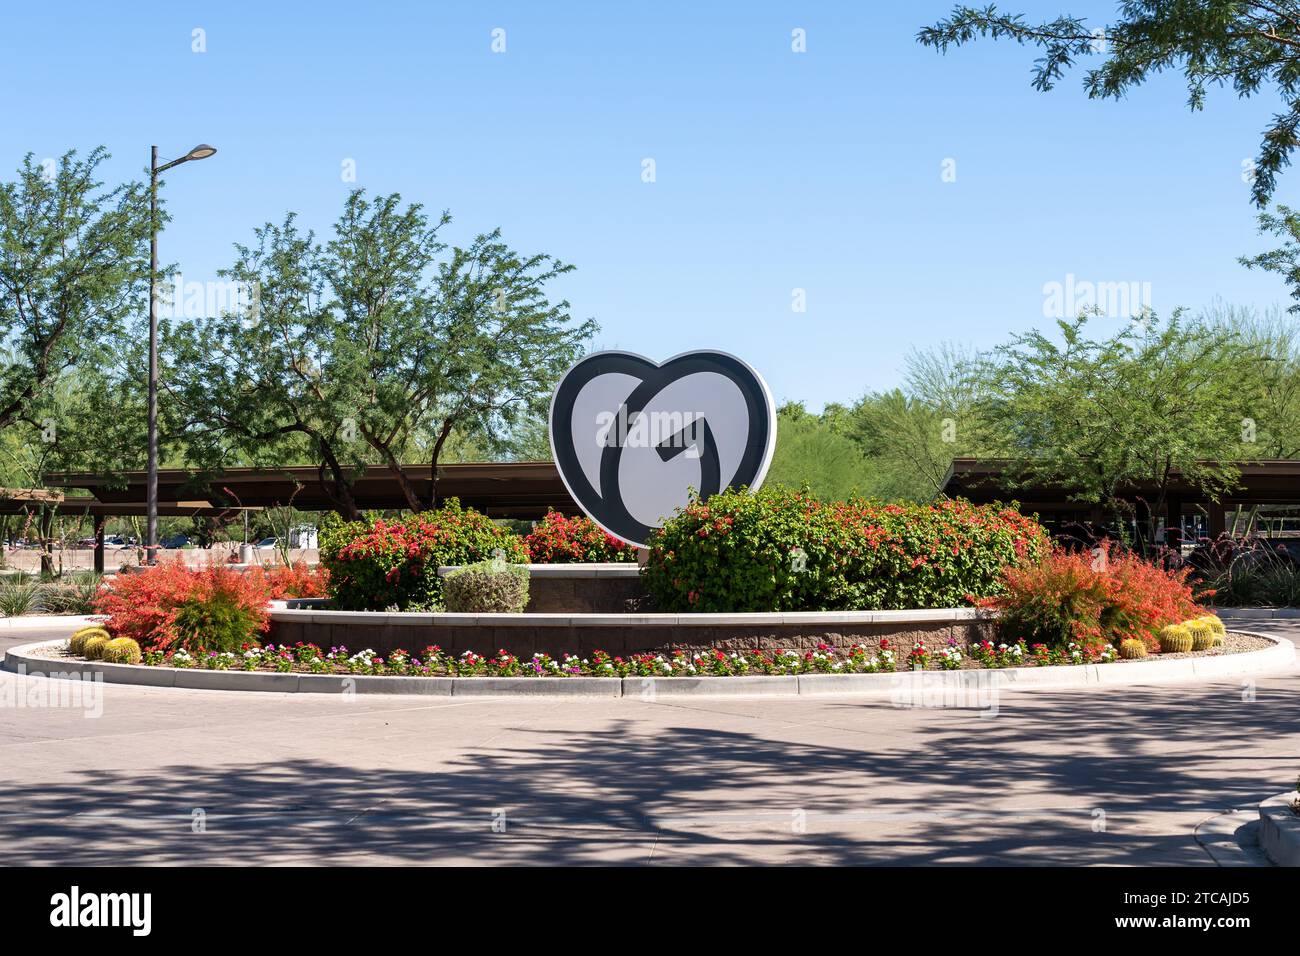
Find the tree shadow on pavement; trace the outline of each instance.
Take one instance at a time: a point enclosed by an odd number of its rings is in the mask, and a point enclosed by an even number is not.
[[[592,730],[510,727],[510,745],[468,751],[427,770],[297,759],[274,764],[240,758],[205,767],[183,762],[147,770],[86,771],[36,791],[10,783],[0,784],[0,833],[6,864],[363,863],[587,864],[592,863],[1069,864],[1210,863],[1191,835],[1196,820],[1270,796],[1300,770],[1300,709],[1293,680],[1261,683],[1257,700],[1245,701],[1234,683],[1080,692],[1003,694],[998,717],[958,709],[914,711],[903,722],[887,703],[828,698],[790,721],[768,700],[750,730],[712,728],[708,701],[674,710],[668,726],[639,724],[637,708],[673,706],[629,703],[627,713]]]

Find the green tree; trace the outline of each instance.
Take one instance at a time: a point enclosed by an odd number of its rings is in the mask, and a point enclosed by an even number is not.
[[[298,228],[293,215],[257,230],[253,245],[237,247],[236,263],[222,274],[257,292],[250,315],[185,320],[167,332],[173,387],[189,415],[181,430],[195,459],[214,469],[233,455],[261,465],[304,459],[316,461],[322,486],[338,512],[351,519],[359,515],[351,488],[366,467],[383,466],[394,475],[412,511],[436,504],[437,467],[450,442],[504,448],[519,436],[523,420],[540,413],[555,379],[577,356],[596,325],[570,319],[567,301],[549,302],[548,285],[572,268],[546,255],[520,256],[494,231],[450,251],[437,237],[449,216],[431,221],[419,205],[403,206],[399,195],[368,198],[358,190],[350,195],[326,245]],[[400,465],[416,454],[429,464],[433,495],[422,501]]]
[[[786,403],[778,409],[777,444],[765,484],[778,485],[797,490],[805,485],[822,500],[845,500],[855,493],[865,493],[868,489],[869,465],[857,444],[849,437],[837,431],[825,415],[819,416],[807,411],[801,403]]]
[[[1293,303],[1288,310],[1293,313],[1300,313],[1300,217],[1292,208],[1280,203],[1274,213],[1266,212],[1259,214],[1258,221],[1261,234],[1272,234],[1284,240],[1282,245],[1275,249],[1251,256],[1241,256],[1238,261],[1249,269],[1258,269],[1280,275],[1288,285]]]
[[[142,184],[133,182],[108,188],[96,177],[108,154],[101,146],[80,159],[73,150],[56,162],[37,163],[30,153],[24,160],[15,181],[0,183],[0,406],[0,430],[20,422],[37,423],[38,406],[49,404],[53,387],[76,369],[86,376],[113,361],[124,340],[130,317],[140,315],[148,295],[148,192]]]
[[[1177,312],[1164,324],[1149,314],[1104,338],[1088,338],[1088,317],[1058,322],[1059,342],[1037,330],[1013,338],[986,358],[980,368],[988,383],[980,412],[1001,444],[996,453],[1010,460],[1009,480],[1012,484],[1060,485],[1073,500],[1104,505],[1119,519],[1138,518],[1144,540],[1153,542],[1176,473],[1214,498],[1235,485],[1238,475],[1234,462],[1242,456],[1242,424],[1259,406],[1259,358],[1234,330],[1183,321]],[[1154,496],[1144,503],[1149,514],[1140,513],[1121,496],[1126,486],[1155,488]]]
[[[1245,349],[1258,360],[1242,372],[1255,378],[1242,384],[1248,394],[1258,397],[1244,425],[1243,459],[1290,459],[1300,457],[1300,328],[1276,306],[1261,313],[1254,310],[1215,303],[1201,313],[1203,322],[1240,338]]]
[[[1118,100],[1152,76],[1170,69],[1181,69],[1187,83],[1189,108],[1202,110],[1208,86],[1229,86],[1243,99],[1267,90],[1281,97],[1284,109],[1275,115],[1264,132],[1256,162],[1251,196],[1258,206],[1265,207],[1274,192],[1278,173],[1289,164],[1300,127],[1300,3],[1288,0],[1126,0],[1120,3],[1116,21],[1092,27],[1083,19],[1066,15],[1034,24],[1020,15],[1008,14],[991,5],[982,8],[958,5],[947,18],[918,31],[918,42],[943,52],[979,37],[1007,39],[1042,50],[1033,68],[1032,86],[1039,91],[1050,90],[1079,59],[1096,58],[1100,64],[1084,72],[1084,89],[1090,98]]]
[[[977,355],[969,350],[949,343],[931,349],[911,351],[906,358],[902,387],[886,392],[868,392],[845,416],[842,430],[856,441],[872,465],[872,493],[882,497],[926,501],[941,493],[945,477],[954,457],[979,453],[984,441],[977,409],[981,380],[975,373]]]

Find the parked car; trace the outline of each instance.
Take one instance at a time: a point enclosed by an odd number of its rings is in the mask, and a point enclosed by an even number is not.
[[[183,548],[189,544],[190,540],[188,536],[183,534],[177,534],[164,538],[160,541],[160,545],[165,549],[178,549]]]
[[[253,547],[257,549],[261,549],[265,550],[270,549],[275,549],[278,545],[278,537],[273,536],[262,539],[254,544]]]

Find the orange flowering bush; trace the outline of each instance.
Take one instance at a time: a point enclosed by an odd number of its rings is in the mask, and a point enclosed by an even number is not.
[[[260,574],[271,599],[323,597],[327,594],[328,572],[322,567],[299,564],[292,567],[281,565],[268,565],[249,573]]]
[[[1074,642],[1086,647],[1116,646],[1125,639],[1140,639],[1151,653],[1159,652],[1158,632],[1162,627],[1199,615],[1187,570],[1167,571],[1129,552],[1121,552],[1104,543],[1100,554],[1054,550],[1037,563],[1009,567],[1005,572],[1002,592],[983,601],[981,605],[999,612],[999,628],[1003,639],[1060,648]]]
[[[584,516],[569,517],[551,510],[524,539],[530,562],[538,563],[620,562],[636,560],[636,548],[606,532],[590,519]]]
[[[808,492],[768,487],[756,492],[726,491],[703,502],[696,501],[668,521],[652,540],[643,580],[663,610],[748,611],[839,609],[893,609],[966,606],[1001,589],[1005,566],[1034,561],[1048,549],[1048,536],[1037,522],[1003,506],[977,506],[961,500],[925,505],[887,504],[861,499],[824,504]]]
[[[257,639],[269,629],[267,586],[260,576],[216,566],[195,570],[170,561],[135,573],[121,574],[105,584],[95,599],[95,613],[106,617],[105,626],[115,637],[132,637],[144,651],[197,650],[230,650]]]

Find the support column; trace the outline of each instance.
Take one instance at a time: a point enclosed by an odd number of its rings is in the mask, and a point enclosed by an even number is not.
[[[1223,503],[1207,502],[1206,506],[1207,516],[1207,536],[1211,541],[1215,541],[1226,532],[1226,522],[1225,507]]]
[[[1153,518],[1149,504],[1143,499],[1139,499],[1134,503],[1135,537],[1139,547],[1139,552],[1145,555],[1150,555],[1155,548]]]
[[[94,563],[93,568],[95,573],[101,575],[105,572],[105,533],[107,516],[95,516],[94,521],[94,534],[95,538],[94,553]]]
[[[52,543],[54,520],[54,512],[46,505],[41,510],[39,521],[39,528],[41,540],[41,555],[40,559],[41,575],[50,577],[54,572]]]
[[[1166,544],[1175,556],[1181,556],[1181,548],[1183,536],[1182,523],[1182,500],[1180,496],[1170,495],[1167,499],[1166,506]]]

